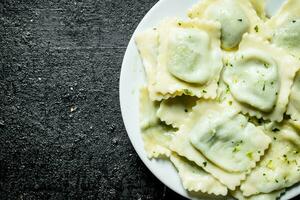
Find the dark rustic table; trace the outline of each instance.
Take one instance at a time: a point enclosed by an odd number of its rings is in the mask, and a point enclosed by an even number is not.
[[[118,83],[122,59],[128,42],[138,23],[149,9],[155,4],[156,0],[84,0],[80,1],[66,0],[1,0],[0,5],[0,176],[0,199],[18,199],[23,200],[46,199],[98,199],[111,200],[116,199],[133,200],[180,200],[184,199],[167,188],[151,174],[136,154],[127,136],[121,117],[118,94]]]

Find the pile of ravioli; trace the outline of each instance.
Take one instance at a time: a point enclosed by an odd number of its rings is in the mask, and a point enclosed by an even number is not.
[[[144,146],[149,158],[169,159],[176,167],[183,186],[188,192],[225,196],[232,196],[239,200],[250,199],[274,200],[280,197],[287,189],[300,181],[300,71],[300,0],[287,0],[273,17],[267,17],[264,11],[265,1],[259,0],[202,0],[187,12],[188,19],[183,20],[175,18],[164,19],[156,27],[137,34],[135,39],[145,71],[148,85],[140,89],[140,108],[141,130]]]

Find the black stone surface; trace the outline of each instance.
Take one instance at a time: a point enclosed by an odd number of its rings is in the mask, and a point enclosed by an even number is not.
[[[122,121],[119,104],[118,85],[121,63],[126,46],[135,28],[144,15],[157,2],[153,0],[84,0],[80,1],[54,0],[1,0],[0,5],[0,190],[0,199],[18,199],[22,200],[41,199],[103,199],[112,200],[116,199],[127,200],[180,200],[184,199],[167,188],[154,177],[137,156],[128,138]]]

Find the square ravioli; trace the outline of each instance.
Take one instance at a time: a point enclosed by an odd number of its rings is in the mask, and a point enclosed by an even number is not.
[[[183,94],[193,96],[207,98],[216,98],[217,85],[222,67],[222,60],[220,46],[220,26],[218,23],[209,21],[197,21],[193,20],[183,21],[174,19],[170,19],[165,21],[158,27],[159,35],[159,41],[158,60],[156,71],[156,76],[155,91],[163,95],[168,94],[181,96]]]
[[[171,152],[168,147],[173,135],[174,130],[170,127],[161,123],[159,119],[156,115],[159,105],[159,103],[150,100],[149,93],[147,88],[144,87],[140,89],[140,119],[142,137],[144,144],[144,148],[149,158],[168,157],[170,156]]]
[[[164,97],[163,96],[155,91],[154,86],[156,83],[156,69],[157,65],[158,47],[158,32],[155,27],[154,29],[149,29],[136,35],[135,40],[145,71],[147,80],[147,86],[149,93],[150,99],[153,100],[160,100]]]
[[[175,128],[179,128],[184,122],[188,117],[188,116],[192,109],[192,107],[196,105],[197,98],[195,97],[183,95],[184,96],[178,96],[174,98],[171,98],[161,101],[158,111],[157,110],[157,115],[160,119],[160,120],[165,122],[166,124],[171,125]]]
[[[173,153],[170,157],[171,162],[172,162],[178,171],[181,181],[185,189],[191,192],[200,192],[205,193],[225,196],[227,194],[228,190],[226,186],[222,184],[210,174],[203,170],[203,169],[192,162],[185,159]]]
[[[293,121],[286,121],[280,124],[274,124],[272,123],[265,127],[268,131],[268,134],[273,140],[269,149],[266,153],[263,158],[258,164],[256,168],[251,172],[247,178],[240,187],[242,191],[244,196],[248,196],[263,193],[268,193],[286,188],[300,181],[300,158],[299,154],[300,148],[300,138],[299,134],[300,128],[300,123]]]
[[[200,100],[193,110],[189,117],[174,136],[170,144],[170,149],[196,163],[198,165],[218,179],[222,183],[232,190],[244,179],[246,174],[256,165],[256,163],[264,153],[270,142],[270,138],[263,133],[261,129],[248,122],[244,116],[239,114],[234,110],[221,104],[211,101]]]
[[[280,47],[284,48],[293,55],[300,59],[300,0],[286,0],[279,10],[271,19],[267,21],[267,25],[272,31],[270,38],[271,42],[275,44]]]
[[[232,104],[232,107],[250,115],[259,118],[267,119],[275,121],[281,121],[286,110],[292,85],[296,72],[299,70],[300,64],[299,60],[285,52],[285,51],[267,42],[255,35],[245,34],[237,52],[227,54],[224,59],[224,65],[225,65],[222,78],[227,85],[231,95],[228,99]]]
[[[277,200],[285,190],[281,190],[272,192],[271,193],[263,194],[265,193],[250,196],[248,197],[243,196],[243,194],[240,190],[236,190],[236,191],[231,192],[232,196],[236,198],[238,200]]]
[[[252,5],[249,0],[203,0],[191,8],[191,9],[188,13],[189,17],[193,19],[196,18],[213,20],[217,21],[221,23],[221,45],[223,49],[228,50],[236,49],[242,38],[243,34],[247,33],[255,33],[260,34],[266,38],[268,32],[267,32],[263,22],[258,16]],[[255,3],[255,1],[251,0],[251,1]]]

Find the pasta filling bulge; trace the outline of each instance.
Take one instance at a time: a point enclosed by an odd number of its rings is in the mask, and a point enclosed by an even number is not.
[[[271,56],[264,52],[258,49],[248,49],[243,51],[238,52],[230,62],[226,63],[226,67],[223,78],[225,82],[229,85],[231,93],[235,99],[242,103],[244,103],[264,112],[268,112],[272,110],[276,103],[280,84],[278,72],[278,67],[276,62]]]

